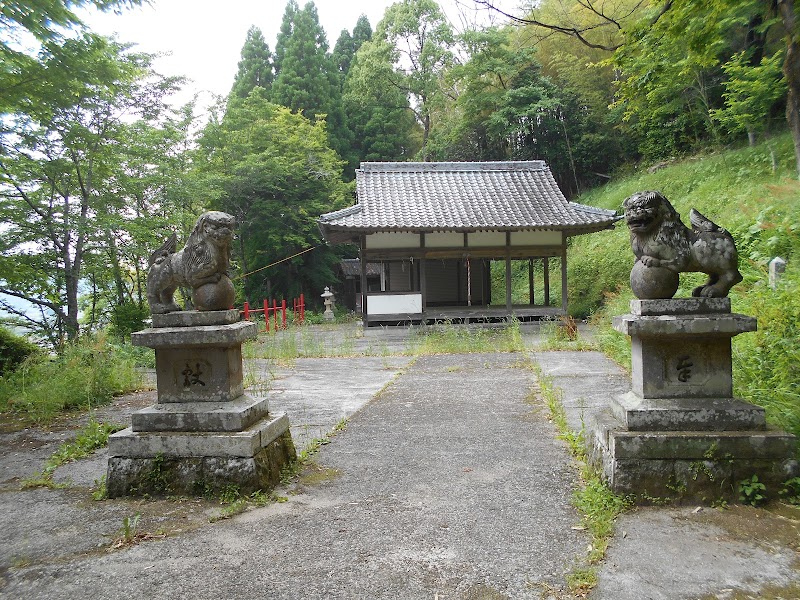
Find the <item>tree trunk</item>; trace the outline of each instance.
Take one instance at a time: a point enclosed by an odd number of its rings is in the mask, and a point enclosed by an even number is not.
[[[122,273],[119,260],[119,255],[116,240],[113,234],[109,232],[107,235],[107,240],[109,247],[109,257],[112,267],[112,272],[117,294],[117,304],[120,305],[124,303],[126,299],[126,292],[127,290],[122,278]]]
[[[794,0],[779,0],[778,5],[784,28],[786,32],[786,41],[787,47],[783,70],[788,89],[786,114],[787,122],[793,138],[798,179],[800,179],[800,33],[794,8]]]

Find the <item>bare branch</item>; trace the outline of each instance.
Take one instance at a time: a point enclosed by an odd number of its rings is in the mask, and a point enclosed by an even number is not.
[[[578,4],[601,19],[599,23],[583,26],[564,25],[556,23],[550,23],[539,20],[533,13],[527,18],[518,17],[495,6],[494,0],[472,0],[475,4],[497,13],[518,24],[531,25],[545,29],[575,38],[587,47],[612,52],[620,48],[623,44],[606,44],[594,42],[588,39],[586,34],[599,28],[610,26],[619,31],[623,29],[623,21],[631,16],[644,5],[644,0],[638,2],[624,15],[620,18],[614,18],[606,14],[603,10],[596,7],[591,0],[578,0]],[[654,25],[672,6],[674,0],[666,0],[660,11],[649,21],[650,26]]]

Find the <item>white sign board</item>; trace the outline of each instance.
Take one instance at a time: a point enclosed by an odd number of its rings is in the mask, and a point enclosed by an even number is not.
[[[367,299],[367,315],[373,315],[414,314],[422,314],[422,294],[382,294],[380,295],[369,295]]]

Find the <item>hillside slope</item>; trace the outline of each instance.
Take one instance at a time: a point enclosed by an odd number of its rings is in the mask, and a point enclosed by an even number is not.
[[[757,316],[759,332],[739,336],[734,339],[734,365],[736,394],[745,399],[765,407],[772,422],[800,435],[800,182],[794,177],[792,144],[789,136],[781,136],[758,146],[699,156],[673,163],[653,172],[636,173],[614,181],[579,198],[579,202],[605,208],[620,209],[625,198],[636,191],[659,190],[669,199],[687,224],[689,210],[693,207],[732,232],[739,250],[741,271],[745,279],[730,292],[734,311]],[[571,312],[578,317],[593,315],[603,349],[624,365],[629,361],[629,341],[609,328],[611,316],[628,312],[630,293],[628,278],[634,261],[627,229],[622,221],[614,231],[575,238],[570,248],[569,273]],[[767,264],[776,255],[787,260],[786,274],[776,291],[767,285]],[[683,274],[677,296],[690,296],[692,288],[706,277],[699,274]]]

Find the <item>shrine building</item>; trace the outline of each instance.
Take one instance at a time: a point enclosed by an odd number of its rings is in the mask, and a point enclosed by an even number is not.
[[[568,309],[567,274],[567,240],[573,236],[611,229],[618,218],[614,212],[567,201],[544,161],[493,162],[364,162],[356,172],[356,205],[320,216],[318,224],[327,243],[350,243],[359,246],[359,293],[365,327],[379,323],[493,320],[514,317],[521,319],[564,316]],[[527,271],[527,291],[512,290],[512,274]],[[552,290],[553,278],[560,287]]]

